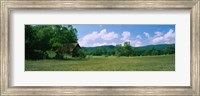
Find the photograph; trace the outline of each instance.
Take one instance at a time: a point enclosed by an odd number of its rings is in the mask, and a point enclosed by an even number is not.
[[[28,25],[24,25],[25,31],[25,71],[175,71],[175,24],[55,24],[30,24]]]

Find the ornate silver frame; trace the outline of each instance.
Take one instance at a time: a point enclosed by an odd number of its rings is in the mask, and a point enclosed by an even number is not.
[[[0,19],[1,23],[0,32],[0,71],[0,91],[0,95],[29,95],[126,95],[124,96],[131,95],[186,95],[199,96],[200,94],[200,36],[200,0],[155,0],[153,1],[145,0],[105,0],[51,0],[0,0],[0,8],[1,12]],[[110,86],[104,87],[98,87],[100,86],[92,87],[86,87],[82,86],[78,87],[54,87],[56,86],[46,87],[42,86],[36,87],[26,86],[28,87],[12,86],[9,85],[9,61],[10,63],[9,56],[9,17],[11,10],[17,10],[20,9],[50,9],[48,10],[57,9],[114,9],[190,9],[191,11],[191,51],[191,86],[189,87],[149,87],[130,87],[132,86],[126,87],[121,86],[115,87]]]

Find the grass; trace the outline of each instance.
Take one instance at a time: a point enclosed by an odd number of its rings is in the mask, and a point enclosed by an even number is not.
[[[34,61],[28,60],[25,61],[25,71],[175,71],[175,55],[164,55],[160,56],[147,56],[127,57],[121,57],[111,56],[107,57],[103,56],[94,56],[88,59],[82,59],[60,60],[38,60]]]

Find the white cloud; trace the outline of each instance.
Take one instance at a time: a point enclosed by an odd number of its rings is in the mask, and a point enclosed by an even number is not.
[[[139,35],[137,35],[135,40],[131,40],[130,37],[131,37],[131,33],[127,31],[125,31],[122,33],[122,38],[120,39],[126,42],[130,42],[132,46],[139,47],[137,46],[142,46],[143,45],[141,41],[142,37]],[[122,44],[123,46],[123,43]]]
[[[127,31],[125,31],[122,33],[122,37],[121,40],[127,41],[131,41],[129,39],[131,35],[131,33]]]
[[[79,45],[82,46],[87,46],[87,41],[83,40],[78,40]]]
[[[174,43],[175,35],[175,34],[174,30],[170,29],[166,34],[162,35],[159,33],[154,33],[157,34],[153,37],[156,37],[152,39],[152,42],[153,44],[163,42],[167,44]]]
[[[162,36],[158,37],[157,37],[153,39],[152,40],[153,45],[154,44],[160,42],[164,40],[164,37]]]
[[[164,39],[168,41],[172,38],[175,38],[175,34],[174,30],[170,29],[164,36]]]
[[[142,46],[143,45],[141,41],[142,39],[143,38],[139,35],[137,35],[135,40],[132,40],[131,43],[134,47]]]
[[[106,40],[111,40],[117,38],[118,38],[118,34],[117,34],[114,32],[107,32],[106,29],[102,29],[104,30],[101,30],[99,34],[98,34],[101,39]]]
[[[144,35],[149,39],[150,39],[150,37],[149,33],[145,32],[144,31]]]
[[[91,46],[95,47],[93,46],[97,46],[110,45],[114,45],[115,47],[116,43],[112,42],[113,43],[102,42],[104,43],[95,43]]]
[[[95,40],[100,37],[97,35],[100,33],[96,32],[92,32],[91,34],[87,34],[87,35],[83,37],[83,40],[87,40],[85,41],[91,40]]]
[[[161,32],[157,32],[159,31],[155,32],[156,36],[155,34],[156,37],[161,36],[164,34]]]
[[[134,40],[132,40],[131,43],[132,46],[137,47],[142,46],[143,45],[141,41],[138,39]]]
[[[136,39],[142,39],[142,38],[139,34],[138,36],[137,34]]]
[[[87,43],[92,40],[93,41],[97,39],[98,37],[98,32],[93,32],[90,34],[88,34],[83,37],[84,38],[79,39],[78,44],[79,42],[80,46],[87,46]]]
[[[79,39],[79,41],[78,41],[81,46],[87,46],[88,44],[88,42],[98,40],[96,39],[100,39],[108,41],[113,39],[118,38],[118,34],[114,32],[109,32],[105,29],[104,29],[99,32],[93,32],[84,36],[83,38]]]

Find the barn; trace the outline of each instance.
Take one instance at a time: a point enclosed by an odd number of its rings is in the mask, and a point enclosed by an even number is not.
[[[63,47],[57,49],[56,51],[59,52],[57,51],[65,52],[69,53],[72,57],[79,57],[79,52],[78,54],[79,49],[81,49],[80,45],[77,43],[67,43],[69,44],[64,44]]]

